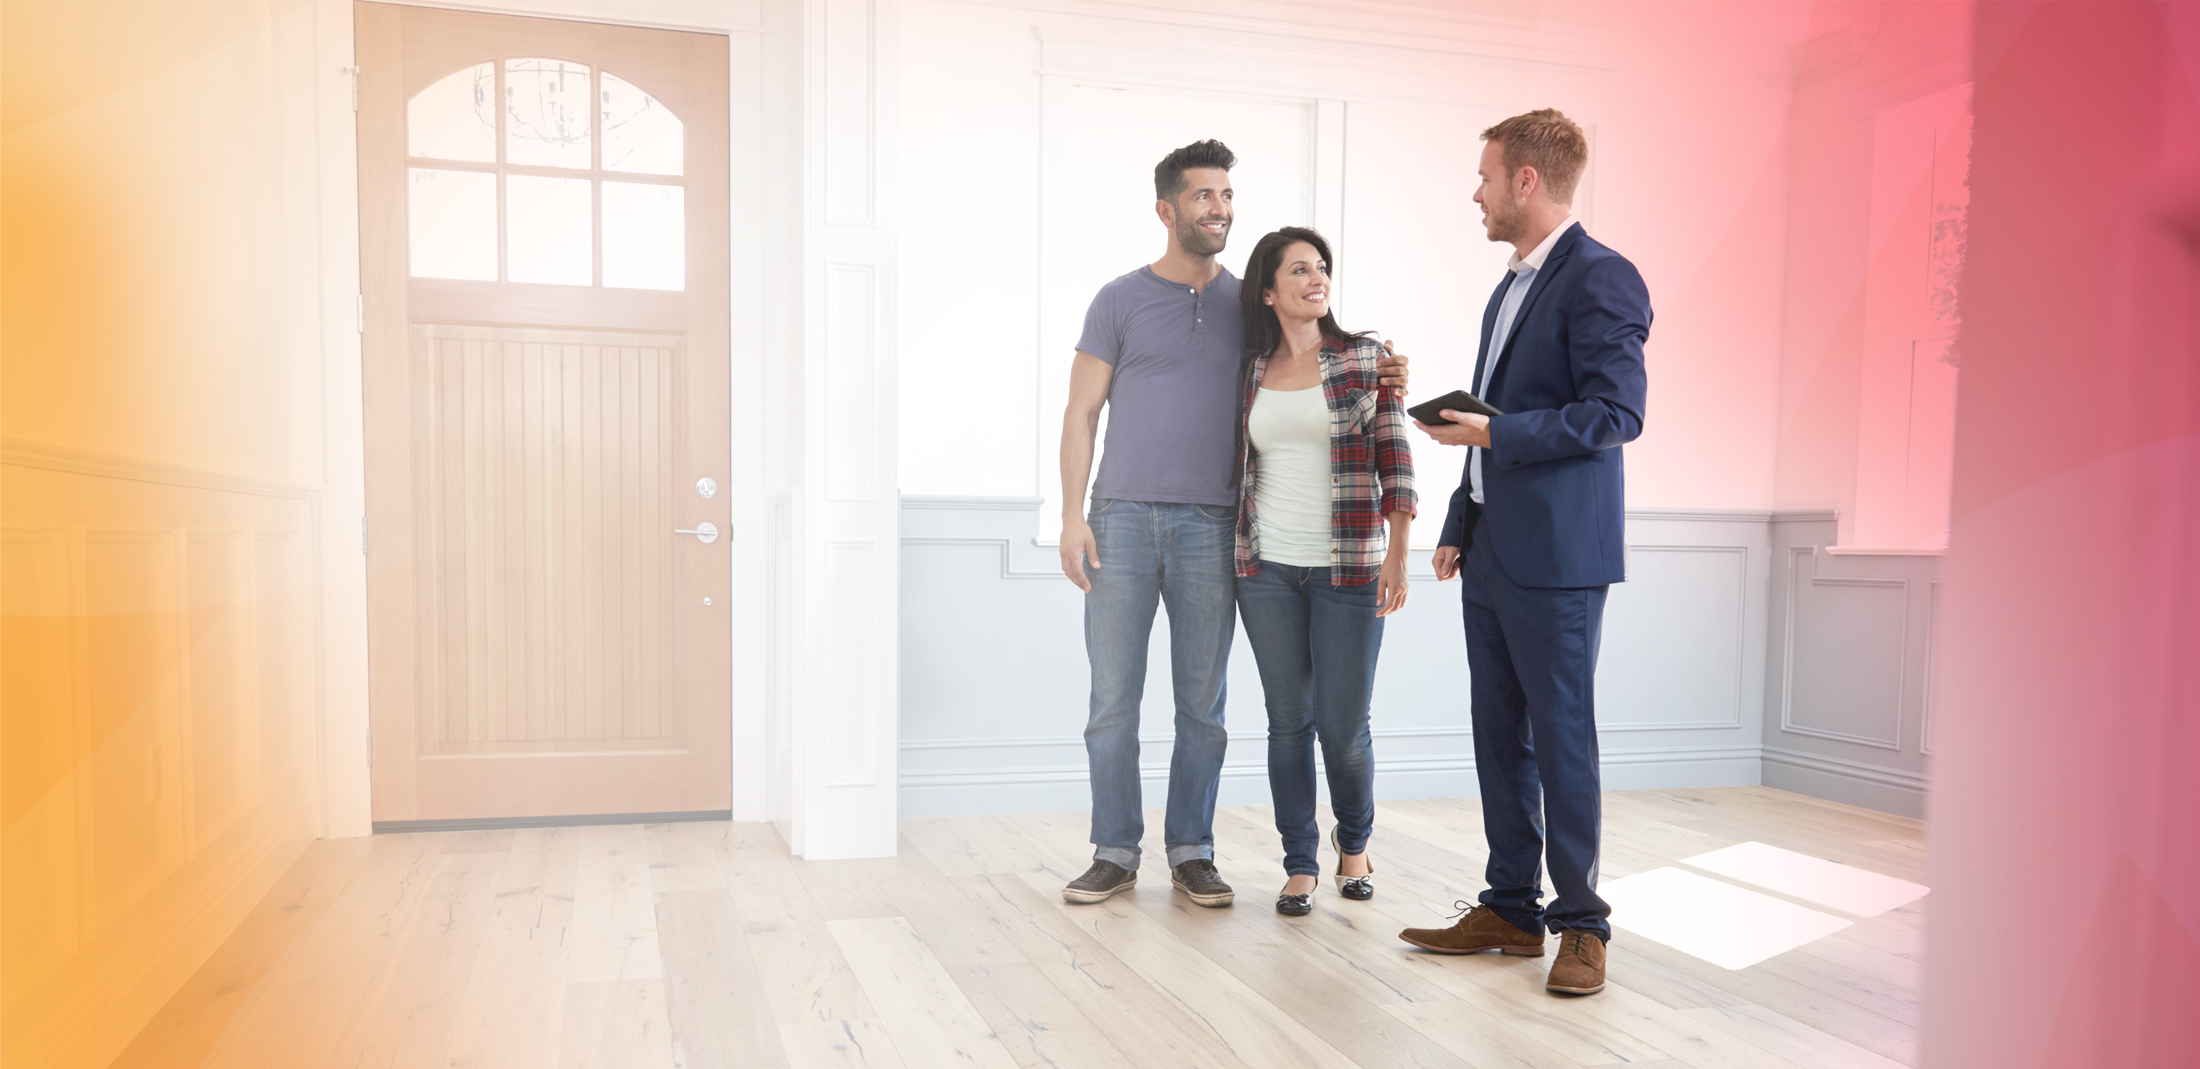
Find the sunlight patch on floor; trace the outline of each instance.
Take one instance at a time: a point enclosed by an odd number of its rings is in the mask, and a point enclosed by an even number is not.
[[[1858,917],[1872,917],[1912,902],[1929,892],[1926,886],[1752,841],[1683,859],[1680,863],[1830,907]]]
[[[1849,926],[1853,922],[1772,897],[1669,866],[1600,884],[1597,892],[1612,906],[1612,925],[1731,970],[1740,970]]]

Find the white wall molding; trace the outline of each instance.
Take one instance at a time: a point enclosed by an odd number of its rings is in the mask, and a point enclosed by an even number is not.
[[[1897,751],[1901,751],[1902,715],[1899,685],[1907,659],[1908,636],[1905,615],[1895,646],[1897,659],[1890,677],[1897,683],[1891,688],[1892,707],[1888,712],[1889,730],[1876,734],[1799,723],[1796,718],[1795,680],[1797,675],[1798,617],[1806,588],[1851,588],[1891,590],[1899,602],[1907,603],[1910,585],[1906,579],[1881,577],[1821,575],[1816,570],[1819,546],[1790,546],[1783,652],[1782,677],[1785,682],[1778,707],[1781,731]],[[1889,673],[1851,673],[1884,681]]]
[[[1029,498],[928,496],[903,499],[901,794],[906,814],[1072,810],[1088,805],[1082,734],[1088,702],[1081,596],[1060,573],[1055,552],[1031,543],[1041,503]],[[1767,524],[1740,523],[1726,510],[1664,510],[1636,520],[1628,531],[1640,579],[1614,590],[1599,684],[1607,781],[1617,788],[1757,782],[1768,574]],[[1462,796],[1476,793],[1454,584],[1435,584],[1426,552],[1413,553],[1414,598],[1387,626],[1372,723],[1380,798]],[[1228,714],[1230,755],[1224,798],[1265,801],[1263,699],[1249,648],[1241,640],[1233,646]],[[1165,612],[1157,617],[1145,697],[1144,760],[1163,776],[1172,740]],[[1639,645],[1671,634],[1676,644]]]
[[[1943,616],[1942,603],[1942,584],[1938,579],[1927,583],[1926,608],[1924,678],[1921,697],[1919,754],[1929,756],[1934,753],[1935,731],[1935,682],[1938,677],[1935,670],[1940,649],[1938,627]]]
[[[891,398],[881,398],[876,386],[881,332],[876,328],[880,310],[878,265],[867,263],[830,262],[825,265],[823,330],[825,351],[822,400],[825,495],[828,501],[868,504],[878,498],[877,461],[881,412],[891,407]],[[861,207],[861,226],[871,226],[866,177],[858,190],[846,191],[847,211]],[[871,119],[863,115],[866,130]]]
[[[983,546],[996,548],[999,553],[1000,566],[999,577],[1005,580],[1048,580],[1064,578],[1060,568],[1042,568],[1020,567],[1016,565],[1013,540],[1003,538],[965,538],[906,536],[900,542],[904,546]]]
[[[777,268],[789,258],[773,247],[770,220],[779,214],[769,202],[766,84],[767,42],[760,33],[733,33],[727,39],[729,182],[727,299],[730,311],[728,408],[731,418],[723,488],[729,513],[731,623],[726,660],[731,699],[731,810],[735,820],[754,821],[770,819],[771,763],[772,602],[775,591],[770,563],[778,549],[772,499],[767,493],[767,459],[774,436],[765,410],[776,406],[767,388],[781,351],[768,342],[773,314],[767,311],[766,277],[785,273]]]
[[[1668,722],[1659,724],[1600,724],[1599,731],[1685,730],[1734,728],[1741,726],[1750,664],[1743,652],[1749,643],[1752,625],[1759,622],[1749,598],[1736,597],[1732,636],[1732,648],[1736,654],[1732,671],[1732,715],[1718,719]],[[1749,584],[1749,545],[1731,545],[1631,543],[1626,547],[1631,568],[1635,555],[1663,553],[1710,554],[1732,558],[1734,570],[1731,580],[1735,591],[1745,591]],[[1669,519],[1692,519],[1702,523],[1706,518],[1665,516]],[[1725,516],[1716,516],[1707,522],[1728,522]]]
[[[780,386],[795,416],[778,429],[786,505],[772,532],[774,667],[767,731],[774,769],[766,807],[799,855],[813,859],[892,856],[898,842],[898,661],[894,655],[899,585],[898,414],[895,215],[881,193],[894,175],[893,111],[880,105],[895,87],[895,0],[785,0],[767,7],[766,17],[795,50],[786,88],[795,92],[793,118],[799,147],[800,259],[798,369]]]
[[[1084,741],[1081,735],[974,737],[905,741],[899,747],[904,752],[941,751],[1006,748],[1074,748],[1082,752]],[[1456,726],[1396,728],[1370,728],[1370,736],[1376,739],[1472,738],[1471,726],[1461,724]],[[1620,732],[1691,730],[1734,727],[1733,723],[1709,722],[1648,725],[1599,726],[1600,733]],[[1230,744],[1241,745],[1266,741],[1266,732],[1231,731],[1226,735]],[[1168,746],[1175,740],[1172,733],[1142,733],[1137,737],[1142,746]],[[1631,749],[1612,753],[1666,752]]]
[[[1568,68],[1606,69],[1611,58],[1590,29],[1554,20],[1497,17],[1462,8],[1448,11],[1358,3],[1307,5],[1238,2],[1189,8],[1161,4],[1107,0],[965,0],[976,5],[1012,8],[1061,19],[1046,31],[1059,37],[1148,39],[1159,28],[1178,30],[1181,37],[1254,34],[1277,43],[1275,49],[1378,51],[1447,58],[1454,62],[1510,63],[1549,63]],[[1142,27],[1143,33],[1119,27]]]
[[[1830,557],[1814,552],[1836,523],[1833,511],[1644,508],[1628,510],[1632,581],[1614,588],[1599,679],[1600,727],[1609,786],[1680,786],[1763,781],[1849,802],[1914,814],[1922,804],[1923,768],[1915,739],[1928,653],[1908,649],[1932,631],[1926,599],[1937,557]],[[1086,668],[1081,633],[1082,598],[1060,574],[1053,550],[1032,543],[1041,503],[1034,498],[936,495],[903,499],[903,734],[899,749],[903,806],[908,814],[1079,809],[1088,804],[1082,763]],[[1379,797],[1470,795],[1476,790],[1462,679],[1464,655],[1451,602],[1459,588],[1432,582],[1426,552],[1413,554],[1414,598],[1387,629],[1374,712]],[[1905,597],[1899,651],[1888,656],[1870,685],[1901,696],[1895,749],[1836,736],[1887,739],[1876,730],[1792,731],[1793,664],[1828,653],[1809,634],[1831,635],[1821,605],[1793,597],[1815,580],[1828,589]],[[1233,789],[1260,801],[1264,713],[1249,651],[1241,641],[1233,649],[1229,714]],[[1147,761],[1164,769],[1169,745],[1166,617],[1158,617],[1145,700]],[[1783,752],[1783,762],[1759,764],[1767,741]]]
[[[1039,497],[1002,496],[914,495],[903,495],[900,499],[902,509],[978,510],[1033,511],[1044,505],[1046,499]]]
[[[318,498],[320,490],[318,486],[278,482],[10,437],[0,439],[0,464],[79,475],[142,482],[186,488],[306,500]]]
[[[872,227],[878,223],[879,170],[877,152],[879,110],[876,80],[880,52],[876,22],[879,13],[873,0],[826,0],[817,6],[818,17],[812,26],[823,38],[815,54],[823,66],[818,79],[824,131],[822,169],[825,222],[831,226]],[[835,264],[834,268],[868,266]]]
[[[1563,9],[1545,8],[1530,18],[1493,15],[1464,6],[1445,8],[1348,2],[1315,4],[1253,0],[1185,8],[1112,0],[965,0],[969,5],[1015,9],[1043,20],[1039,30],[1057,39],[1153,46],[1158,41],[1201,57],[1224,56],[1297,63],[1311,55],[1334,66],[1449,74],[1488,72],[1503,77],[1540,74],[1573,77],[1611,77],[1643,62],[1639,51],[1616,41],[1607,25],[1570,20]],[[1678,75],[1710,84],[1732,84],[1785,93],[1796,83],[1798,42],[1791,36],[1754,42],[1728,41],[1721,46],[1717,61],[1685,65]]]
[[[494,14],[680,31],[758,35],[766,32],[756,0],[383,0],[397,4]]]
[[[1888,768],[1863,762],[1830,757],[1785,747],[1768,745],[1762,747],[1765,762],[1843,776],[1860,781],[1922,792],[1928,789],[1928,777],[1922,773]]]
[[[1084,763],[903,772],[903,787],[958,786],[998,786],[1028,783],[1086,783],[1088,774]],[[1601,754],[1600,765],[1609,768],[1712,761],[1755,761],[1760,755],[1760,747],[1737,747],[1649,748],[1611,751]],[[1472,772],[1476,766],[1472,752],[1426,756],[1376,757],[1377,777],[1386,772],[1421,771]],[[1222,773],[1225,778],[1266,777],[1266,764],[1258,761],[1225,762]],[[1140,780],[1167,782],[1169,762],[1141,762]],[[1477,796],[1471,781],[1461,797]],[[1317,752],[1317,770],[1322,766]]]
[[[977,748],[1027,747],[1075,747],[1081,752],[1084,744],[1082,735],[1059,735],[1053,736],[1003,737],[982,737],[905,741],[900,748],[905,751],[942,750],[952,751]],[[1460,725],[1449,727],[1396,728],[1371,728],[1370,735],[1375,738],[1408,738],[1471,737],[1471,727]],[[1233,745],[1265,741],[1265,732],[1228,732],[1227,738]],[[1172,733],[1141,733],[1138,737],[1141,745],[1169,745],[1175,739]]]
[[[215,951],[305,849],[304,839],[312,837],[314,813],[297,810],[268,815],[262,822],[279,825],[272,830],[250,826],[237,829],[197,857],[183,870],[185,895],[151,895],[107,925],[85,954],[130,963],[106,976],[49,1031],[44,1051],[23,1052],[26,1064],[55,1066],[78,1063],[69,1055],[89,1049],[119,1053],[114,1032],[118,1008],[143,1006],[152,992],[170,994],[180,988]]]
[[[1677,520],[1697,522],[1718,522],[1760,524],[1771,522],[1776,514],[1770,510],[1629,507],[1625,513],[1630,520]]]
[[[1240,22],[1225,35],[1169,24],[1144,23],[1121,29],[1082,25],[1042,24],[1035,30],[1049,57],[1040,73],[1105,75],[1115,65],[1100,57],[1109,52],[1180,56],[1175,65],[1195,68],[1187,75],[1197,77],[1196,69],[1233,61],[1259,65],[1307,65],[1436,78],[1452,75],[1469,65],[1523,73],[1608,74],[1614,69],[1602,62],[1553,59],[1549,51],[1538,49],[1468,51],[1447,49],[1441,39],[1343,34],[1319,37],[1278,31],[1277,23],[1264,23],[1254,30]]]
[[[1083,763],[903,772],[904,808],[909,816],[1080,810],[1089,804],[1088,773]],[[1606,789],[1616,789],[1753,784],[1759,780],[1757,746],[1640,749],[1604,752],[1601,761]],[[1377,799],[1479,796],[1472,753],[1375,757]],[[1262,803],[1269,799],[1264,761],[1226,761],[1221,772],[1220,804]],[[1169,773],[1166,759],[1141,764],[1140,777],[1150,805],[1160,805]]]
[[[1382,105],[1487,118],[1515,95],[1502,79],[1536,75],[1583,80],[1612,78],[1610,70],[1539,61],[1414,55],[1260,37],[1219,41],[1208,36],[1095,32],[1038,27],[1043,57],[1034,74],[1078,86],[1315,105],[1326,100],[1336,105]],[[1601,116],[1596,108],[1576,106],[1571,114],[1594,135]]]
[[[1764,782],[1769,785],[1915,817],[1923,814],[1930,735],[1930,690],[1935,649],[1932,639],[1942,558],[1936,555],[1821,552],[1836,534],[1837,517],[1827,514],[1779,518],[1771,526],[1776,552],[1766,676]]]

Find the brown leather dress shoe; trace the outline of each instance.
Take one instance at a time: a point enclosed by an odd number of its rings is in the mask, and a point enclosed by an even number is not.
[[[1456,924],[1446,929],[1405,929],[1399,937],[1409,944],[1438,953],[1463,954],[1497,949],[1506,954],[1525,956],[1542,956],[1546,952],[1544,936],[1528,933],[1505,920],[1487,906],[1460,902],[1455,905],[1465,911]]]
[[[1576,930],[1566,930],[1561,933],[1560,949],[1547,981],[1547,989],[1554,992],[1582,995],[1596,993],[1604,988],[1607,956],[1605,941],[1592,933]]]

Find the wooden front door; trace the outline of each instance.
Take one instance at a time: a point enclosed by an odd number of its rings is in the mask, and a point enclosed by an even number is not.
[[[357,19],[374,820],[387,821],[718,811],[730,806],[729,523],[725,484],[729,465],[727,39],[720,37],[361,2]]]

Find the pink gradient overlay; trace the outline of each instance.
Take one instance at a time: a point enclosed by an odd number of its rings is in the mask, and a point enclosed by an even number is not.
[[[2200,334],[2200,7],[2173,3],[1984,3],[1976,8],[1969,265],[1963,290],[1962,377],[1955,438],[1953,518],[1932,803],[1931,914],[1927,955],[1925,1065],[1938,1069],[1972,1067],[2193,1066],[2200,1056],[2200,729],[2193,712],[2200,685]]]

